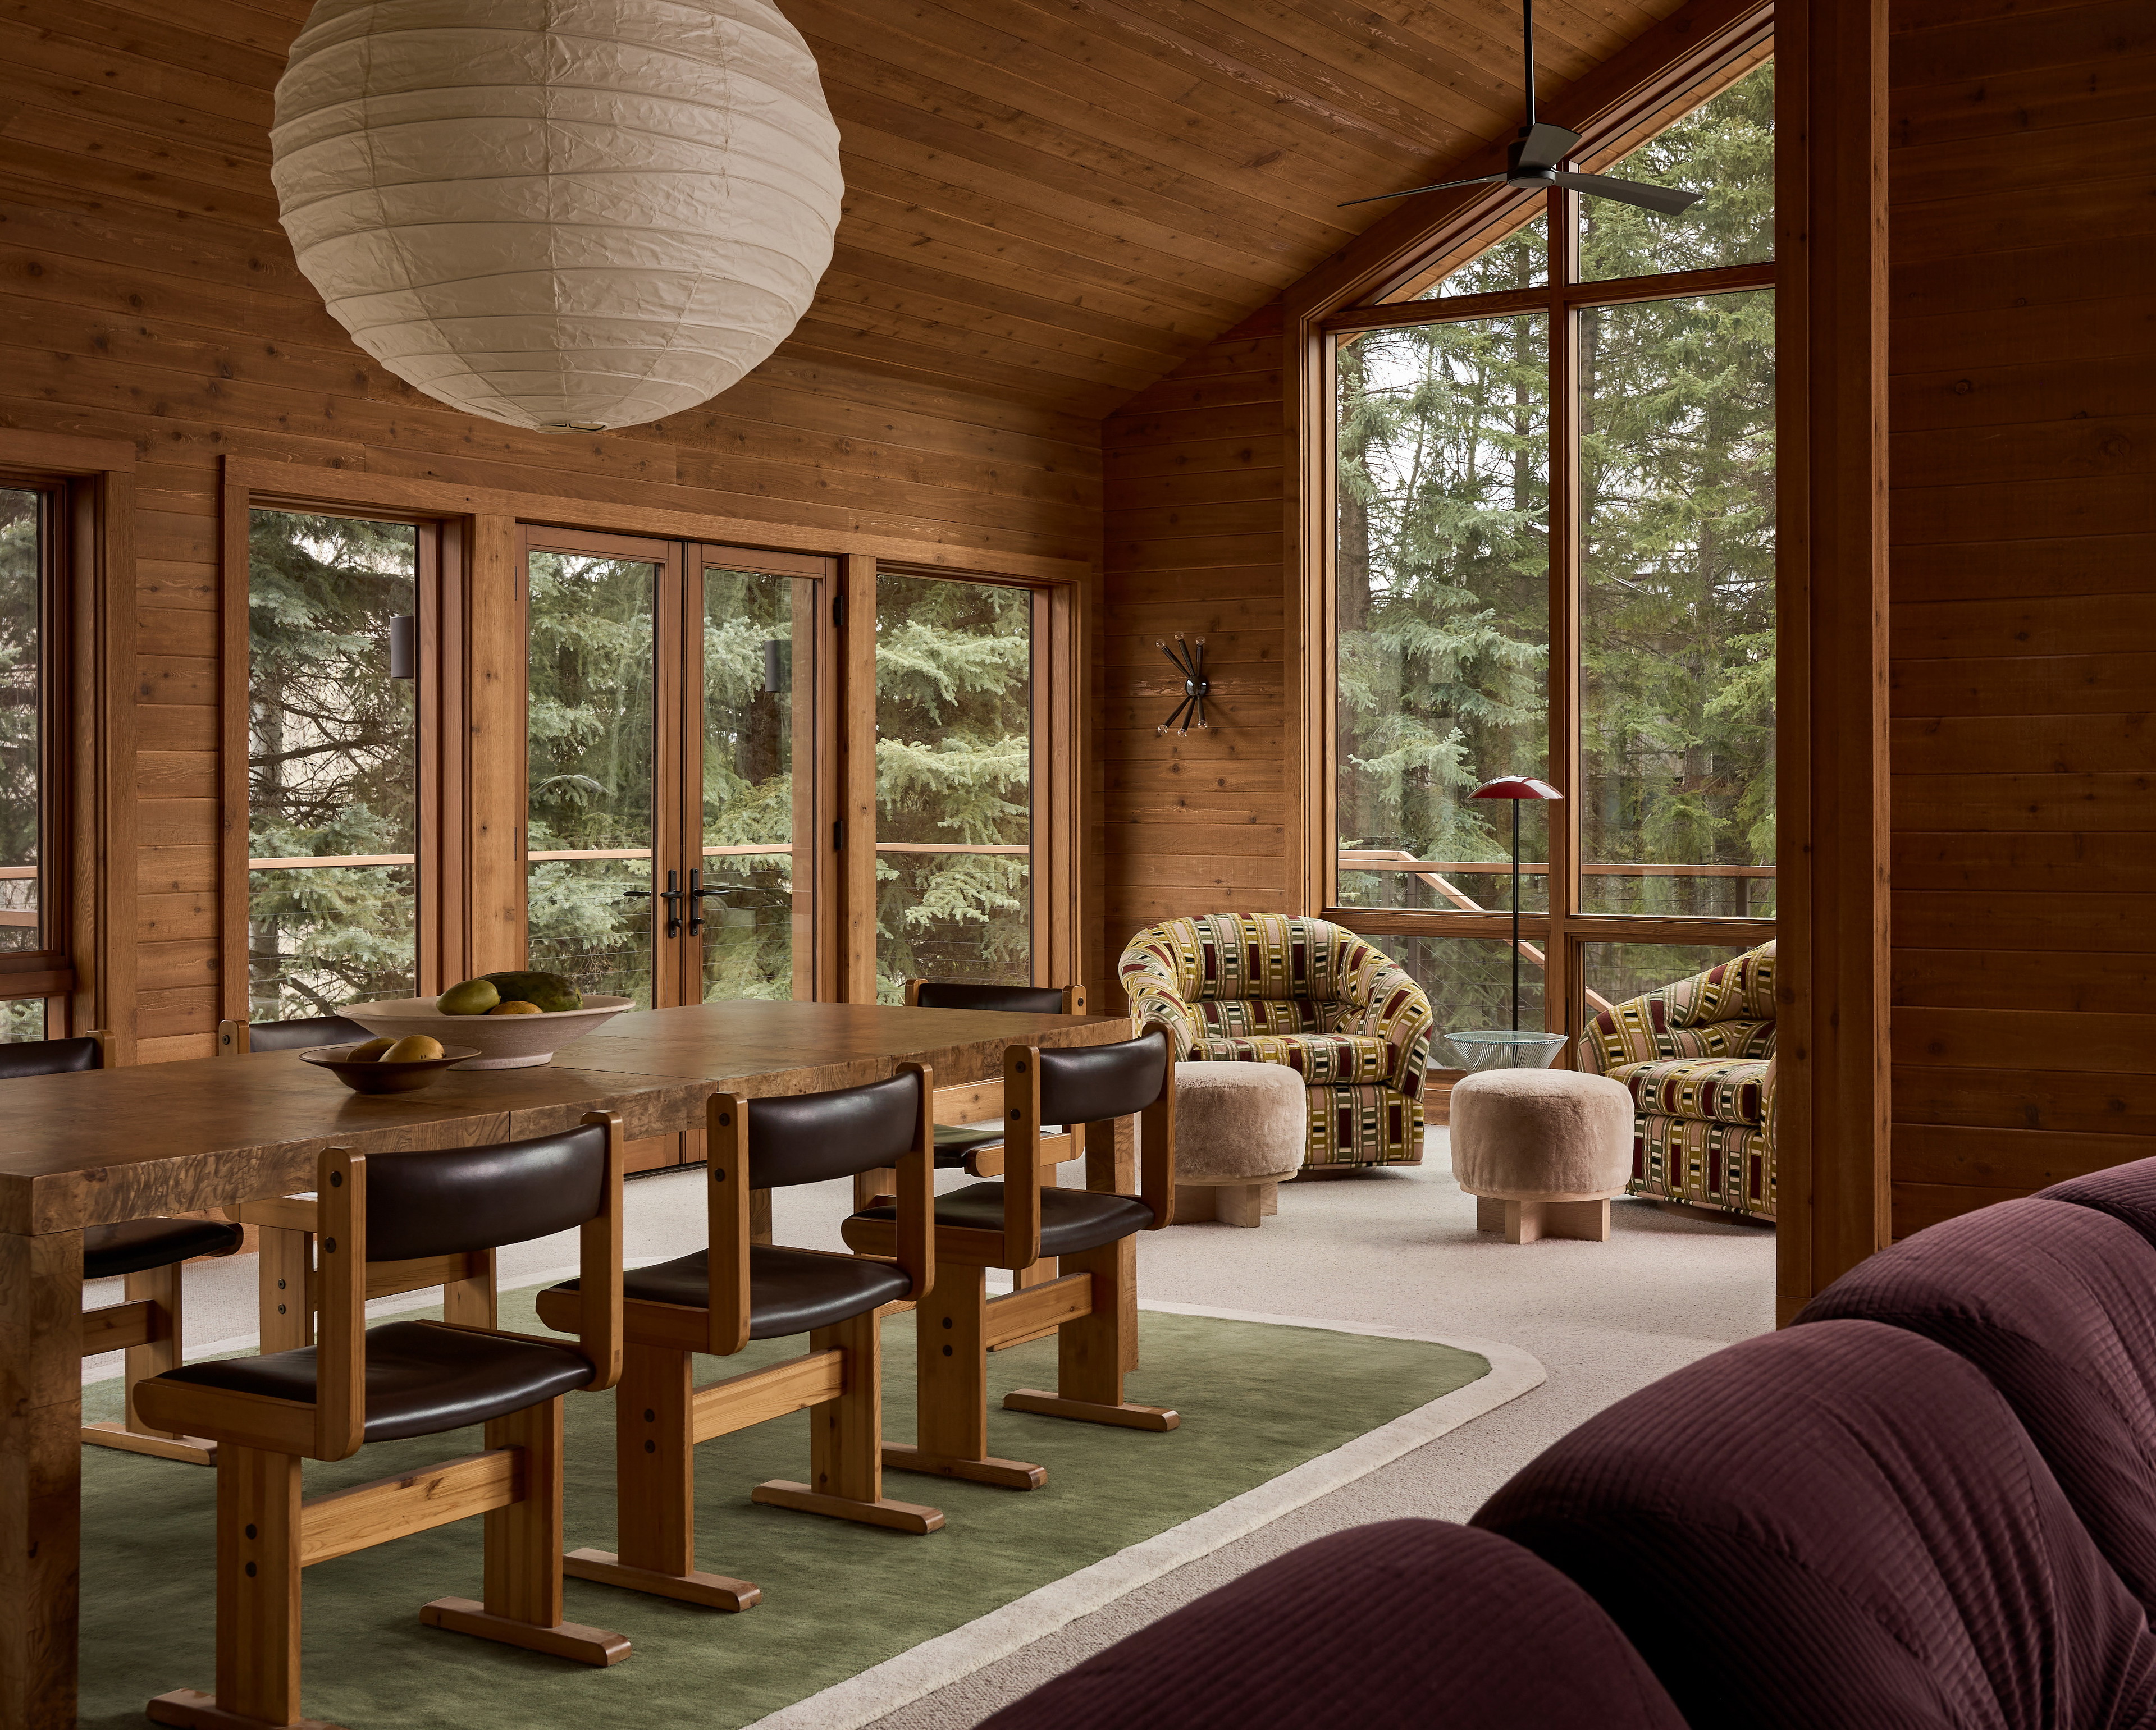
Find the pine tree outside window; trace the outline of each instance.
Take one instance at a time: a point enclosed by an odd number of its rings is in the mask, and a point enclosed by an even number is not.
[[[1518,773],[1554,781],[1565,802],[1522,809],[1524,1023],[1564,1031],[1583,1013],[1690,972],[1771,936],[1774,877],[1773,62],[1748,64],[1584,169],[1702,189],[1707,197],[1680,219],[1570,193],[1524,197],[1476,251],[1435,257],[1383,304],[1333,319],[1332,775],[1334,914],[1382,941],[1430,990],[1441,1029],[1503,1027],[1510,1016],[1509,811],[1466,796],[1485,780]]]

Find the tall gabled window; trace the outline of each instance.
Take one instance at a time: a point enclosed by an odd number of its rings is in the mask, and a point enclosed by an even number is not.
[[[1471,245],[1434,256],[1387,301],[1329,320],[1333,380],[1332,830],[1337,840],[1325,899],[1342,922],[1382,938],[1431,993],[1441,1031],[1505,1027],[1511,1016],[1510,805],[1467,796],[1500,775],[1549,780],[1565,798],[1522,807],[1522,1026],[1567,1031],[1588,1011],[1765,940],[1774,908],[1773,64],[1744,66],[1647,131],[1575,166],[1705,192],[1705,201],[1676,219],[1589,196],[1527,194]]]

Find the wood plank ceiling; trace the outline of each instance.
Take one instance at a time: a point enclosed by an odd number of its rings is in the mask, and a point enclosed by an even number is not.
[[[811,310],[783,351],[1014,397],[1096,420],[1311,270],[1392,207],[1337,210],[1338,201],[1418,182],[1513,134],[1524,109],[1515,0],[780,0],[815,53],[842,139],[848,196],[835,256]],[[0,0],[0,188],[50,210],[56,187],[94,224],[96,195],[162,208],[198,248],[209,228],[274,232],[275,201],[267,177],[270,94],[308,6],[299,0]],[[1537,18],[1543,100],[1674,10],[1676,0],[1545,0]],[[250,267],[290,277],[289,255]]]

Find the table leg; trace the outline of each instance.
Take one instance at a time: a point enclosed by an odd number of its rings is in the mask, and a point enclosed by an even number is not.
[[[0,1235],[0,1730],[73,1730],[76,1722],[80,1521],[81,1247],[79,1231],[37,1236]]]

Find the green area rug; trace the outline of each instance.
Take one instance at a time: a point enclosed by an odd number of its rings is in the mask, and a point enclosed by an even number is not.
[[[570,1579],[567,1618],[627,1635],[635,1648],[625,1663],[599,1671],[420,1625],[416,1611],[429,1598],[480,1591],[480,1522],[472,1519],[310,1568],[304,1575],[304,1700],[306,1714],[361,1730],[520,1730],[533,1722],[747,1725],[922,1646],[1010,1606],[1116,1556],[1267,1484],[1394,1425],[1356,1476],[1541,1379],[1524,1354],[1492,1379],[1491,1356],[1427,1341],[1148,1308],[1141,1321],[1142,1368],[1128,1379],[1128,1398],[1178,1409],[1183,1426],[1162,1436],[991,1409],[991,1451],[1045,1465],[1049,1482],[1029,1494],[894,1472],[886,1493],[942,1507],[946,1528],[916,1538],[749,1503],[757,1482],[806,1472],[806,1413],[704,1444],[696,1453],[700,1565],[758,1583],[762,1603],[733,1616]],[[146,1700],[170,1687],[213,1686],[213,1472],[91,1448],[84,1461],[82,1723],[138,1727]],[[569,1397],[567,1543],[613,1548],[612,1395]],[[306,1466],[310,1496],[478,1449],[474,1431],[370,1447],[352,1461]],[[1345,1480],[1337,1474],[1218,1532],[1034,1621],[1003,1651]],[[788,1720],[855,1723],[999,1655],[986,1646],[921,1667],[914,1676]],[[913,1435],[911,1316],[886,1323],[886,1434],[902,1441]],[[1017,1386],[1054,1387],[1053,1339],[998,1354],[991,1360],[992,1401]],[[703,1381],[796,1353],[802,1342],[778,1340],[698,1366]],[[1476,1383],[1465,1409],[1409,1435],[1396,1421]],[[504,1299],[504,1326],[539,1331],[528,1292]],[[85,1390],[87,1417],[117,1415],[119,1383]]]

